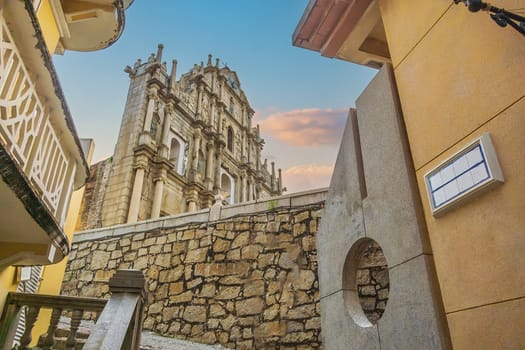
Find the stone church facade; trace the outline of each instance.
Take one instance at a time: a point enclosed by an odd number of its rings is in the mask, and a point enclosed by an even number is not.
[[[220,67],[219,58],[213,63],[210,54],[206,65],[202,62],[176,80],[177,61],[173,59],[171,73],[162,59],[163,46],[159,45],[157,54],[152,54],[145,63],[139,59],[133,67],[127,66],[125,71],[130,76],[130,86],[114,156],[94,165],[87,185],[77,226],[77,230],[108,226],[198,210],[209,207],[218,200],[226,204],[244,202],[282,194],[281,169],[276,171],[274,161],[269,167],[266,160],[261,163],[261,154],[264,144],[258,125],[252,128],[253,110],[240,86],[237,74],[226,66]]]

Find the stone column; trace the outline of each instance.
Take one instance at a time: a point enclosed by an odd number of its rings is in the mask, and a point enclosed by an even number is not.
[[[241,195],[242,197],[241,189],[242,185],[241,178],[238,176],[234,176],[235,182],[235,188],[234,199],[234,203],[238,203],[241,202]]]
[[[253,177],[251,176],[249,176],[247,189],[248,201],[254,200],[253,199]]]
[[[278,170],[278,189],[280,194],[282,194],[282,171],[280,167]]]
[[[222,112],[222,107],[219,107],[217,111],[218,115],[217,122],[217,126],[216,130],[220,137],[222,137],[222,133],[221,135],[222,130],[221,125],[223,121]]]
[[[215,96],[212,96],[211,101],[210,113],[208,117],[208,123],[210,128],[213,128],[214,118],[215,111],[216,105],[216,100]]]
[[[201,129],[197,128],[194,133],[194,143],[192,159],[191,166],[191,173],[196,174],[197,172],[199,156],[200,146],[202,134],[201,133]]]
[[[217,155],[216,159],[217,158],[215,170],[214,189],[216,192],[216,194],[220,194],[221,186],[221,178],[222,158],[222,145],[219,145],[219,146],[216,151]]]
[[[260,153],[260,146],[258,142],[256,145],[256,169],[258,172],[261,168]]]
[[[132,193],[129,206],[127,223],[132,223],[137,221],[140,207],[141,197],[143,185],[144,180],[145,170],[147,166],[147,160],[137,160],[135,164],[135,176]]]
[[[252,159],[251,151],[251,147],[252,141],[251,137],[248,133],[247,148],[247,162],[250,163]]]
[[[155,184],[154,191],[153,201],[151,214],[151,218],[159,218],[161,209],[163,190],[167,175],[165,170],[161,169],[158,177],[154,179]]]
[[[152,219],[160,217],[160,213],[161,207],[163,188],[164,182],[162,179],[156,179],[155,183],[154,192],[154,193],[151,216]]]
[[[169,135],[169,131],[171,124],[171,115],[173,111],[173,105],[169,103],[166,107],[166,112],[163,107],[159,112],[159,114],[163,120],[163,125],[161,137],[161,141],[160,156],[167,159],[168,157],[168,152],[170,145],[168,144],[169,140],[168,141]]]
[[[175,60],[172,60],[172,68],[170,78],[170,87],[171,91],[174,91],[176,86],[176,80],[177,64],[177,60],[173,59]]]
[[[187,212],[195,212],[197,209],[198,193],[194,190],[191,191],[191,192],[186,195],[187,201]]]
[[[213,166],[214,148],[214,144],[213,140],[208,142],[207,157],[206,176],[205,181],[206,187],[209,191],[213,190]]]
[[[277,182],[275,169],[275,163],[273,160],[271,163],[271,187],[272,191],[275,191],[277,186]]]
[[[196,117],[197,119],[201,119],[202,100],[203,85],[198,85],[197,90],[198,91],[197,96],[196,113]]]
[[[241,202],[245,202],[248,200],[247,197],[247,176],[246,171],[243,171],[241,174],[241,179],[242,177],[241,184],[241,195],[240,200]]]

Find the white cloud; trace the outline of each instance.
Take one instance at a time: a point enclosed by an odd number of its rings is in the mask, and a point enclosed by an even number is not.
[[[332,109],[298,109],[285,112],[279,112],[273,113],[259,122],[263,134],[268,135],[280,141],[293,146],[304,147],[313,147],[323,145],[338,145],[344,128],[347,117],[347,110],[340,109],[336,110]]]
[[[287,193],[291,193],[313,189],[328,187],[333,171],[333,166],[329,165],[309,164],[292,167],[283,171],[283,184],[288,189]]]

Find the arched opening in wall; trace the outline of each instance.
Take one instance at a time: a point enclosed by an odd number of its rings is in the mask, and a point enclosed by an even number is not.
[[[343,295],[346,308],[355,323],[362,327],[373,327],[381,317],[385,311],[388,300],[389,292],[389,274],[388,265],[382,249],[378,243],[374,240],[369,238],[361,238],[352,246],[346,258],[343,270]]]
[[[229,126],[227,132],[227,146],[229,151],[232,152],[233,152],[233,130],[231,126]]]
[[[235,183],[234,179],[231,175],[224,171],[223,171],[221,175],[221,194],[226,201],[230,204],[234,204],[235,188]]]

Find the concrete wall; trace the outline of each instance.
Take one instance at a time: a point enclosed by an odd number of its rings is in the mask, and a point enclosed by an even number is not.
[[[204,343],[219,344],[238,349],[316,349],[321,348],[319,290],[317,275],[317,254],[315,237],[324,206],[326,189],[225,207],[216,206],[209,210],[128,225],[123,225],[81,232],[75,236],[62,288],[63,294],[99,297],[108,297],[108,279],[116,269],[134,268],[142,270],[147,278],[148,290],[144,327],[159,333]]]
[[[486,13],[471,13],[462,5],[455,5],[451,2],[429,1],[410,2],[406,1],[381,0],[381,11],[393,64],[429,236],[453,344],[455,348],[496,349],[525,347],[525,255],[525,197],[522,192],[525,187],[525,164],[522,152],[525,146],[525,85],[522,80],[525,75],[525,47],[522,36],[510,27],[502,28],[496,25]],[[487,131],[492,139],[505,180],[504,184],[464,203],[455,209],[437,218],[431,215],[423,175]],[[506,0],[493,5],[510,9],[523,7],[522,1]]]
[[[351,111],[344,133],[317,238],[323,343],[326,349],[393,349],[449,349],[450,345],[434,269],[432,253],[429,246],[406,138],[394,85],[392,67],[386,64],[367,87],[356,102],[356,110]]]

